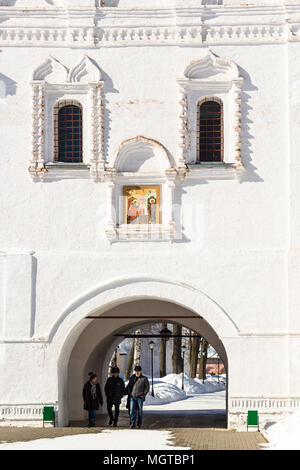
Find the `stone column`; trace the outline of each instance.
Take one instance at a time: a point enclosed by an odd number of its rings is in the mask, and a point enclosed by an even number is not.
[[[95,182],[99,177],[102,181],[105,169],[104,152],[104,123],[103,114],[102,91],[103,82],[89,83],[89,97],[90,119],[89,125],[90,143],[90,176]]]
[[[234,152],[235,162],[238,166],[242,166],[241,145],[241,90],[243,82],[243,79],[235,79],[232,83],[234,114]]]
[[[170,225],[170,230],[173,231],[175,226],[174,214],[173,209],[174,200],[175,182],[177,174],[175,168],[171,168],[166,170],[167,184],[167,212],[166,210],[167,218],[166,223]]]
[[[181,96],[179,102],[181,108],[180,117],[180,126],[179,130],[180,136],[180,141],[179,145],[180,149],[179,156],[179,161],[181,165],[186,162],[188,150],[188,112],[187,97],[186,90],[182,87],[180,87],[179,92]]]
[[[111,243],[116,237],[116,233],[117,213],[116,215],[117,205],[115,199],[115,173],[113,169],[106,171],[105,176],[107,190],[107,227],[105,231],[106,235]]]
[[[44,112],[45,86],[44,83],[38,85],[38,98],[37,121],[37,169],[39,170],[44,167],[44,117],[45,119]]]
[[[32,145],[30,162],[29,169],[30,174],[34,176],[44,177],[46,172],[44,154],[44,123],[45,89],[45,82],[43,81],[37,80],[32,82]]]

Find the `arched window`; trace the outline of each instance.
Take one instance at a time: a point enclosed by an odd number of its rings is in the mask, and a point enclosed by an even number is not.
[[[54,136],[55,140],[54,145],[54,160],[56,161],[68,163],[78,163],[82,162],[82,107],[78,102],[68,101],[59,102],[55,107],[54,112]]]
[[[221,162],[223,159],[223,108],[221,100],[214,98],[206,98],[203,102],[203,100],[198,104],[197,113],[197,161],[202,162]]]

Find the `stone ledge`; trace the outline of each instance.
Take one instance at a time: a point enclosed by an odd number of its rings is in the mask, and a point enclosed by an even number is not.
[[[49,162],[45,164],[45,166],[48,170],[51,169],[59,169],[57,168],[66,169],[78,169],[87,170],[91,167],[90,166],[89,164],[81,163],[74,163],[56,162]]]
[[[188,171],[187,175],[187,179],[192,178],[190,179],[221,180],[228,179],[230,180],[239,179],[241,175],[244,171],[244,167],[242,164],[234,163],[228,163],[218,162],[214,163],[212,162],[210,163],[187,163]]]
[[[166,225],[157,224],[155,225],[128,225],[124,224],[118,227],[113,226],[109,227],[105,230],[106,236],[110,243],[117,242],[129,242],[150,241],[155,242],[162,241],[166,241],[173,242],[175,235],[175,229],[172,224]]]
[[[187,163],[188,168],[191,170],[203,168],[236,168],[237,164],[236,163],[216,162],[196,162],[194,163]]]

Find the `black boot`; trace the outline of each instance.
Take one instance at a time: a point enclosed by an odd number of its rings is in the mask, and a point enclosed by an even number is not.
[[[108,424],[108,425],[112,425],[113,421],[110,417]]]
[[[116,427],[117,427],[117,422],[119,421],[115,420],[114,421],[113,426]]]

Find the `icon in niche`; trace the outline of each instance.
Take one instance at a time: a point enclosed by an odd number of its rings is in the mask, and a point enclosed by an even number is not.
[[[125,186],[123,189],[123,194],[125,201],[125,224],[160,224],[160,186]]]

